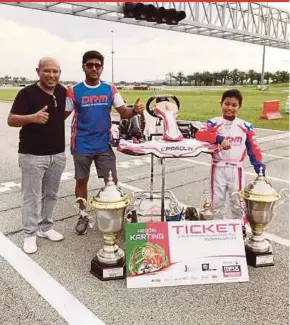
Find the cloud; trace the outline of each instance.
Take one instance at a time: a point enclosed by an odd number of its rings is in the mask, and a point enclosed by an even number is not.
[[[114,32],[114,64],[115,80],[125,80],[129,81],[163,79],[168,72],[176,72],[181,71],[187,74],[208,70],[213,71],[236,68],[247,71],[251,68],[261,72],[262,62],[262,46],[208,37],[129,25],[44,12],[6,6],[1,6],[0,29],[1,58],[0,63],[0,75],[23,76],[31,78],[36,78],[35,68],[39,59],[44,56],[53,56],[60,61],[62,69],[62,78],[66,80],[82,80],[81,57],[86,50],[97,49],[105,55],[105,67],[103,75],[104,80],[111,80],[111,65],[112,28]],[[288,70],[289,64],[288,51],[274,48],[266,48],[266,54],[265,69],[269,71]]]
[[[47,31],[37,28],[24,27],[14,22],[0,19],[0,30],[6,31],[6,33],[1,33],[0,36],[1,51],[0,74],[17,75],[23,75],[31,78],[35,78],[34,71],[39,59],[45,56],[51,56],[57,58],[61,63],[63,74],[66,79],[75,78],[78,73],[80,78],[82,76],[81,67],[81,58],[84,51],[97,47],[101,51],[105,52],[109,50],[106,45],[95,43],[90,43],[84,40],[76,42],[68,41],[58,36],[49,34]]]

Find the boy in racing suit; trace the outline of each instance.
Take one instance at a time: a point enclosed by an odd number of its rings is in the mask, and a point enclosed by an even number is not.
[[[242,94],[237,90],[232,89],[224,92],[221,99],[222,116],[207,121],[206,127],[199,130],[196,134],[196,140],[219,144],[224,150],[212,155],[211,180],[212,204],[216,219],[223,219],[225,215],[225,209],[226,193],[229,193],[232,218],[240,218],[244,221],[244,213],[242,209],[237,207],[241,205],[241,201],[236,198],[233,199],[232,194],[243,189],[244,185],[244,175],[243,162],[247,153],[251,163],[258,175],[261,167],[264,175],[265,173],[265,166],[262,162],[262,158],[261,151],[256,141],[256,137],[255,132],[251,124],[238,118],[237,115],[242,105]],[[243,225],[243,233],[245,229]]]

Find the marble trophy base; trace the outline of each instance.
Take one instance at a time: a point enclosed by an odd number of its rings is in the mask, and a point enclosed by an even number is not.
[[[100,280],[103,281],[122,279],[126,278],[126,267],[125,258],[120,259],[116,264],[107,264],[103,263],[98,260],[97,256],[96,256],[92,259],[91,264],[91,268],[90,272]]]
[[[273,253],[272,248],[267,252],[260,253],[250,250],[246,245],[245,249],[246,253],[247,264],[254,267],[258,267],[273,266],[274,264],[274,257]]]

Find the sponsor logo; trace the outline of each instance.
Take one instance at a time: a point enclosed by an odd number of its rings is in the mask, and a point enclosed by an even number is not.
[[[216,267],[212,266],[208,263],[205,263],[201,264],[202,271],[215,271],[217,270]]]
[[[209,269],[209,263],[203,263],[202,266],[202,271],[208,271]]]
[[[222,267],[223,271],[223,276],[226,277],[240,277],[241,275],[241,266],[239,265],[227,265]]]
[[[172,146],[168,147],[163,147],[162,146],[161,151],[195,151],[196,149],[195,147],[179,146]]]
[[[226,139],[230,144],[234,145],[237,144],[235,145],[240,145],[242,142],[243,138],[240,136],[231,137],[233,136],[227,136]]]
[[[108,101],[108,96],[106,95],[94,95],[92,96],[82,96],[81,101],[81,102],[84,106],[86,104],[103,103],[107,103]]]
[[[185,264],[184,267],[184,272],[194,272],[198,270],[195,266],[191,265],[189,265]]]

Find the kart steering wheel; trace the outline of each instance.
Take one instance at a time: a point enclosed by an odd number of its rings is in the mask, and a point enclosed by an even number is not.
[[[154,111],[154,107],[149,105],[154,101],[155,99],[156,103],[164,101],[170,101],[171,98],[176,104],[179,111],[180,105],[180,103],[177,97],[172,95],[154,95],[147,100],[146,105],[146,109],[148,113],[152,116],[156,118],[159,118],[155,115]]]

